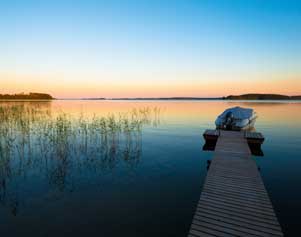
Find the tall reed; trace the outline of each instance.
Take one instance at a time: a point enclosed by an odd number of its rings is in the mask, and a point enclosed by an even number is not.
[[[50,106],[45,106],[37,104],[13,104],[0,104],[0,203],[7,204],[13,200],[17,200],[16,195],[16,190],[13,186],[24,181],[24,177],[29,176],[34,172],[46,178],[51,188],[61,191],[74,189],[74,176],[83,174],[87,171],[97,173],[113,168],[118,165],[124,165],[132,169],[139,164],[142,146],[142,127],[148,125],[152,126],[160,124],[160,108],[155,107],[135,108],[125,113],[113,114],[102,116],[94,114],[91,118],[82,112],[78,117],[63,112],[53,113]],[[13,201],[15,214],[17,204]]]

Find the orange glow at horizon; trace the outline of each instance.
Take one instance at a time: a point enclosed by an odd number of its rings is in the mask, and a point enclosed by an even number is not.
[[[301,95],[301,77],[295,76],[291,76],[286,79],[279,79],[265,80],[259,77],[246,80],[238,80],[237,78],[229,79],[215,79],[217,78],[203,80],[192,79],[188,80],[184,78],[181,80],[156,80],[152,81],[151,79],[140,81],[136,79],[118,80],[100,80],[96,81],[82,80],[75,79],[74,81],[70,80],[62,79],[58,76],[50,78],[27,76],[22,76],[14,74],[2,73],[0,76],[0,94],[11,94],[25,92],[23,93],[34,92],[48,93],[57,98],[75,98],[98,97],[114,98],[127,97],[131,98],[136,97],[217,97],[235,94],[235,95],[249,93],[269,93],[291,95]]]

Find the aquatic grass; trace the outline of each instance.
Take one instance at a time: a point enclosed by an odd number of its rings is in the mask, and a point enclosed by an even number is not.
[[[77,145],[82,150],[87,151],[89,144],[105,146],[109,141],[114,148],[121,137],[129,139],[134,135],[137,135],[141,130],[143,125],[150,124],[152,112],[157,120],[158,108],[150,109],[151,108],[134,109],[126,113],[117,115],[111,114],[105,117],[94,115],[91,120],[82,114],[77,118],[72,117],[62,112],[54,116],[51,115],[48,110],[44,111],[38,108],[27,107],[23,105],[17,105],[15,106],[0,106],[0,115],[1,123],[0,127],[1,141],[1,151],[10,151],[14,152],[13,146],[18,147],[20,153],[20,148],[33,141],[36,147],[41,145],[41,151],[49,152],[50,148],[47,149],[47,144],[51,146],[53,151],[56,146],[60,148],[68,146],[68,143]],[[2,156],[8,153],[1,152]]]
[[[149,126],[158,125],[160,109],[156,107],[134,108],[124,113],[112,114],[105,116],[94,115],[90,117],[82,112],[79,117],[59,111],[54,113],[48,104],[16,104],[0,104],[0,203],[6,204],[16,199],[15,194],[10,191],[12,185],[17,185],[21,178],[31,175],[31,169],[39,173],[38,177],[47,178],[50,188],[62,192],[66,190],[74,190],[74,180],[75,174],[82,173],[87,170],[99,174],[107,169],[112,169],[118,165],[123,165],[133,170],[139,163],[142,146],[142,132],[143,126]],[[17,214],[16,204],[14,204],[14,213]]]

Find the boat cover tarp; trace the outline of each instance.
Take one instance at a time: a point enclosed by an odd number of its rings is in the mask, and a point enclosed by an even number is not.
[[[253,113],[253,109],[247,108],[243,108],[238,106],[236,107],[230,108],[225,110],[221,115],[218,116],[221,118],[225,118],[228,113],[231,112],[233,115],[234,119],[248,119],[252,117]]]

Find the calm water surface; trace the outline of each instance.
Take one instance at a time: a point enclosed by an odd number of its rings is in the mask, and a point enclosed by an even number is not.
[[[207,170],[207,160],[212,158],[212,152],[201,151],[204,143],[201,135],[205,129],[214,127],[214,121],[217,115],[227,108],[236,105],[255,108],[259,116],[255,128],[267,137],[263,147],[264,157],[254,157],[261,169],[261,174],[285,233],[291,236],[298,231],[301,218],[301,171],[301,103],[291,102],[250,102],[194,101],[55,101],[52,102],[0,102],[0,223],[0,236],[7,236],[146,236],[186,236],[201,190]]]

